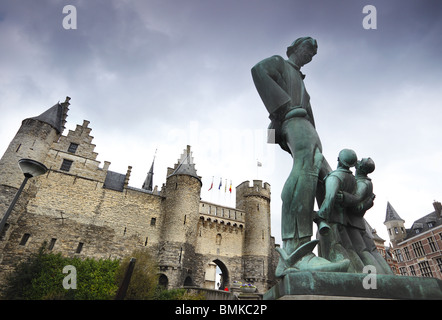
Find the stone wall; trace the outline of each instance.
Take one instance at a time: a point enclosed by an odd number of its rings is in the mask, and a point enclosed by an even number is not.
[[[46,174],[30,180],[8,221],[8,225],[0,237],[0,272],[11,270],[15,264],[37,251],[45,243],[48,250],[70,256],[101,258],[124,258],[137,248],[148,248],[158,260],[160,272],[168,278],[170,288],[188,284],[204,286],[206,269],[215,263],[224,271],[226,285],[235,280],[259,282],[260,291],[265,291],[270,272],[273,246],[270,235],[270,185],[256,182],[250,188],[248,182],[240,185],[237,190],[238,208],[229,208],[200,200],[201,180],[195,175],[175,174],[178,165],[168,171],[166,182],[160,193],[129,187],[130,167],[125,175],[116,174],[125,178],[124,184],[118,192],[104,185],[109,172],[110,162],[106,161],[101,168],[95,149],[88,120],[63,136],[48,124],[34,119],[26,119],[0,161],[0,209],[5,212],[23,179],[23,175],[17,165],[19,159],[28,157],[44,163],[49,169]],[[68,170],[62,166],[65,160],[73,161]],[[189,145],[186,153],[191,154]]]

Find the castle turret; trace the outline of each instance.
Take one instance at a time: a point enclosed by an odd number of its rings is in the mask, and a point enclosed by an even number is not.
[[[27,158],[38,161],[44,164],[49,150],[52,144],[57,141],[63,132],[68,110],[70,97],[67,97],[65,102],[56,104],[38,116],[23,120],[22,125],[8,147],[0,161],[0,185],[8,186],[18,188],[23,180],[23,176],[18,166],[18,161],[23,158]]]
[[[253,180],[253,186],[249,186],[249,181],[246,181],[236,187],[236,207],[246,212],[245,222],[246,222],[244,246],[243,254],[244,260],[244,280],[255,283],[261,291],[266,289],[266,283],[270,276],[269,273],[271,268],[270,253],[272,249],[270,210],[270,185],[259,180]]]
[[[391,242],[395,245],[406,237],[406,231],[404,225],[405,221],[401,218],[389,202],[387,202],[386,217],[384,224],[387,228],[389,237]]]
[[[199,216],[199,209],[200,195],[202,183],[200,177],[197,175],[190,148],[188,145],[177,164],[173,168],[168,168],[168,174],[166,181],[163,205],[164,214],[163,219],[159,262],[161,270],[166,271],[169,282],[172,286],[182,286],[186,280],[187,285],[192,283],[192,267],[194,259],[197,234],[197,228]]]

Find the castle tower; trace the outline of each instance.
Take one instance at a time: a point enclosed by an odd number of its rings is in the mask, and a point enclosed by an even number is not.
[[[270,209],[270,186],[267,182],[263,184],[261,180],[253,180],[253,186],[249,186],[249,181],[246,181],[236,187],[236,207],[246,212],[245,222],[246,222],[244,246],[243,254],[244,260],[244,279],[249,282],[253,282],[258,288],[262,292],[266,290],[266,282],[272,277],[269,275],[271,268],[271,232]]]
[[[195,259],[195,248],[197,236],[197,230],[199,215],[199,209],[200,195],[202,183],[200,178],[197,174],[189,145],[173,168],[168,168],[164,194],[165,198],[163,202],[163,212],[164,212],[159,253],[159,262],[160,268],[168,278],[169,283],[174,287],[183,286],[185,282],[188,285],[193,283],[192,267]]]
[[[64,102],[56,104],[38,116],[23,120],[22,124],[0,161],[0,185],[8,186],[18,188],[23,180],[23,175],[18,166],[18,161],[23,158],[27,158],[41,162],[44,164],[49,150],[52,144],[58,140],[63,131],[66,120],[70,98],[68,96]]]
[[[387,228],[389,237],[391,242],[395,245],[406,237],[406,231],[404,225],[405,221],[400,217],[392,206],[389,202],[387,202],[386,217],[384,224]]]

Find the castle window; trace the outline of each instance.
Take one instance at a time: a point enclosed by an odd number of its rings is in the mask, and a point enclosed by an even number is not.
[[[396,254],[398,262],[402,262],[404,261],[402,256],[401,251],[402,250],[398,249],[396,250]]]
[[[407,260],[411,260],[410,254],[408,248],[409,247],[404,247],[404,249],[403,249]]]
[[[75,253],[81,253],[83,247],[83,243],[81,242],[80,241],[78,245]]]
[[[63,162],[60,168],[60,170],[62,170],[68,172],[69,172],[71,167],[73,163],[73,161],[65,159],[63,159]]]
[[[425,252],[421,241],[416,241],[418,242],[412,243],[412,247],[415,255],[417,257],[424,256],[425,254]]]
[[[20,150],[21,144],[22,143],[20,143],[17,148],[16,151],[17,152]]]
[[[68,152],[73,153],[75,153],[76,152],[79,145],[79,144],[74,143],[70,143],[68,150]]]
[[[19,244],[20,245],[25,246],[28,241],[30,237],[30,234],[29,233],[25,233],[22,238]]]
[[[436,261],[440,272],[442,273],[442,258],[437,258]]]
[[[186,222],[186,217],[188,216],[184,215],[184,221],[183,223],[185,226]]]
[[[151,218],[151,222],[150,225],[152,226],[156,226],[156,218]]]
[[[435,243],[433,239],[433,237],[429,237],[428,240],[430,248],[432,252],[436,252],[437,250]]]
[[[430,266],[428,261],[425,261],[418,263],[421,273],[422,276],[425,277],[433,277]]]
[[[221,243],[222,237],[220,233],[219,232],[216,236],[216,245],[221,245]]]
[[[396,235],[397,234],[400,232],[398,232],[398,228],[396,227],[394,227],[394,231]]]
[[[50,243],[48,247],[48,250],[53,250],[55,244],[57,239],[56,238],[52,238]]]
[[[400,274],[403,276],[407,276],[407,272],[405,267],[400,267],[399,270],[400,270]]]
[[[146,237],[145,241],[144,246],[147,246],[148,241],[148,237]]]
[[[410,271],[410,273],[412,276],[416,276],[416,272],[414,266],[413,265],[409,267]]]

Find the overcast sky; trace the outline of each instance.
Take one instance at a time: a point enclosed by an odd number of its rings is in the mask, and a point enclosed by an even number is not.
[[[90,121],[99,162],[111,161],[110,170],[125,173],[129,165],[133,166],[130,186],[141,187],[157,149],[154,183],[160,187],[166,180],[166,168],[174,165],[187,144],[191,145],[198,174],[203,177],[202,199],[234,207],[235,195],[217,189],[220,178],[236,186],[246,180],[260,179],[272,184],[272,233],[280,243],[281,190],[291,168],[291,157],[277,146],[266,144],[267,112],[254,86],[250,72],[252,66],[263,59],[276,54],[285,57],[286,47],[298,37],[311,36],[318,40],[318,53],[303,71],[325,157],[334,169],[339,151],[344,148],[354,148],[359,158],[370,157],[376,162],[376,170],[372,175],[376,197],[375,204],[365,217],[384,239],[389,240],[384,225],[386,205],[390,202],[409,228],[414,220],[433,211],[432,200],[442,201],[441,129],[442,109],[442,2],[426,0],[345,0],[333,1],[295,0],[70,0],[2,0],[0,7],[0,155],[4,152],[24,119],[38,115],[68,95],[72,98],[66,129],[73,129],[85,119]],[[63,7],[72,4],[77,10],[77,29],[66,30],[63,26]],[[365,5],[374,5],[377,15],[377,29],[364,29],[363,24]],[[215,187],[208,193],[213,178]],[[257,159],[263,164],[257,168]]]

